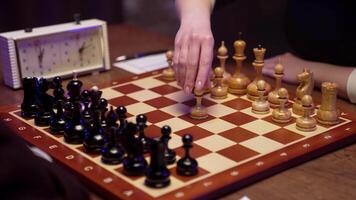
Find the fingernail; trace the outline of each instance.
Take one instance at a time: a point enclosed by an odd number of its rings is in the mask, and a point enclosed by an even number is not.
[[[185,88],[185,92],[188,93],[190,93],[191,90],[190,90],[189,86],[186,86]]]
[[[197,86],[200,87],[202,85],[202,81],[199,80],[197,83]]]

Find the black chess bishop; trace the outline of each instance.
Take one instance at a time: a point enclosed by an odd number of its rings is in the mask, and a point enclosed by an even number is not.
[[[123,160],[123,171],[126,175],[131,176],[139,176],[144,175],[144,173],[147,167],[147,162],[144,157],[143,154],[143,150],[141,142],[135,137],[135,135],[137,131],[136,125],[130,122],[122,129],[118,128],[118,132],[119,140],[124,149],[126,153],[126,155]]]
[[[145,185],[146,185],[153,188],[162,188],[168,186],[170,183],[170,172],[167,168],[166,166],[165,155],[165,144],[163,141],[159,140],[152,140],[150,143],[150,163],[145,173],[146,178],[145,179]]]
[[[145,153],[149,152],[150,146],[150,138],[146,137],[144,131],[147,126],[146,124],[147,122],[147,117],[145,115],[141,114],[136,117],[136,122],[139,134],[138,138],[141,142],[143,147],[143,152]]]
[[[171,164],[175,163],[176,159],[176,154],[174,150],[170,149],[168,145],[169,141],[171,138],[170,134],[172,133],[171,128],[167,125],[166,125],[161,128],[161,135],[160,140],[163,142],[164,146],[164,157],[166,161],[167,164]]]

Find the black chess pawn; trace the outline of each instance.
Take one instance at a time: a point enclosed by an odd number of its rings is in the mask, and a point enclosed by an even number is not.
[[[149,152],[150,146],[150,139],[145,136],[144,129],[148,126],[146,125],[147,121],[147,117],[145,115],[141,114],[136,117],[136,122],[139,134],[138,138],[141,142],[143,147],[143,152],[145,153]]]
[[[50,125],[50,121],[54,113],[53,110],[53,97],[47,94],[48,88],[49,90],[49,82],[45,79],[42,78],[38,80],[37,85],[37,98],[38,96],[37,102],[38,110],[36,113],[34,123],[35,121],[35,125],[40,126],[48,126]]]
[[[74,74],[74,78],[67,84],[67,87],[69,99],[72,102],[80,102],[81,98],[81,88],[83,84],[80,80],[77,79],[76,74]]]
[[[86,124],[90,125],[92,122],[93,117],[92,116],[92,112],[89,106],[90,104],[90,92],[87,90],[83,90],[81,94],[82,101],[83,105],[83,110],[82,112],[83,118],[86,123]]]
[[[105,144],[107,140],[106,137],[106,135],[103,128],[101,127],[100,120],[100,114],[99,112],[95,112],[94,114],[93,125],[94,126],[90,127],[90,130],[84,134],[84,140],[83,145],[88,152],[92,153],[96,153],[100,151],[101,149]]]
[[[164,142],[160,141],[152,140],[150,144],[150,163],[145,173],[146,178],[145,181],[145,185],[146,185],[153,188],[162,188],[168,186],[170,183],[170,173],[166,166],[165,157],[165,146]]]
[[[107,107],[108,105],[108,101],[106,99],[102,98],[100,99],[99,100],[99,105],[98,109],[100,110],[101,119],[100,117],[100,120],[101,125],[105,130],[107,126],[106,116],[106,112],[108,111]]]
[[[125,127],[127,123],[127,119],[126,121],[127,115],[126,117],[127,109],[123,106],[118,106],[116,109],[116,113],[118,117],[119,121],[120,125],[119,123],[119,128],[121,129],[125,128]]]
[[[111,126],[108,138],[108,141],[101,150],[101,155],[102,155],[101,159],[103,163],[111,165],[113,165],[121,163],[123,159],[125,153],[118,143],[117,141],[116,134],[116,128]]]
[[[107,126],[110,127],[118,127],[118,124],[117,123],[118,117],[114,110],[113,106],[110,106],[110,109],[106,117]]]
[[[147,162],[144,157],[143,154],[142,144],[141,143],[135,136],[137,129],[136,130],[136,125],[132,123],[127,123],[126,127],[123,129],[118,129],[119,133],[120,131],[121,133],[117,135],[120,137],[119,140],[124,149],[125,149],[126,155],[123,160],[123,171],[126,175],[131,176],[137,176],[144,175],[144,173],[147,167]]]
[[[176,171],[178,175],[185,176],[192,176],[197,174],[198,172],[198,163],[195,159],[190,156],[189,152],[192,147],[193,137],[189,134],[185,134],[182,139],[183,145],[184,150],[185,148],[185,154],[182,158],[178,160],[177,165]]]
[[[63,133],[65,129],[65,125],[66,123],[63,110],[62,104],[62,100],[59,100],[58,99],[56,108],[57,107],[55,115],[52,118],[50,122],[50,129],[51,133],[56,134]]]
[[[161,128],[161,134],[162,134],[160,139],[164,144],[165,147],[164,156],[167,164],[171,164],[175,163],[176,159],[176,155],[175,151],[169,148],[168,143],[171,138],[170,133],[171,135],[171,128],[168,126],[166,125]]]
[[[66,120],[64,135],[65,142],[72,144],[79,144],[83,143],[83,139],[84,135],[88,133],[89,130],[87,128],[81,114],[80,105],[79,103],[71,103],[73,104],[72,117],[70,120]]]
[[[33,77],[25,77],[22,82],[23,90],[24,92],[23,101],[21,105],[21,115],[22,117],[31,118],[35,117],[35,115],[37,111],[36,96],[36,92],[37,78]]]

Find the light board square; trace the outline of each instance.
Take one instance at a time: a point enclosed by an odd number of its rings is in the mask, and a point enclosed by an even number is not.
[[[178,91],[164,96],[166,97],[173,100],[181,103],[189,100],[194,99],[194,95],[192,94],[186,94],[183,90],[179,90],[181,91]]]
[[[233,145],[236,144],[235,142],[218,135],[212,135],[196,141],[195,142],[195,143],[211,151],[216,152],[220,150],[224,149]]]
[[[179,118],[173,118],[163,121],[160,122],[156,124],[155,125],[161,128],[162,126],[166,125],[170,126],[173,132],[177,132],[183,129],[185,129],[194,126],[194,125],[186,121]]]
[[[252,150],[263,154],[272,152],[283,147],[283,144],[280,143],[270,139],[263,136],[259,136],[248,140],[246,140],[240,143],[240,145],[244,146]]]
[[[135,116],[141,114],[142,114],[153,111],[154,109],[155,111],[155,108],[147,104],[140,102],[126,106],[126,108],[128,112],[129,113]]]
[[[102,98],[104,98],[108,100],[111,99],[125,95],[120,92],[111,88],[104,88],[106,89],[101,89],[102,93]]]
[[[166,187],[158,189],[147,187],[144,183],[145,178],[144,176],[132,182],[133,185],[141,190],[142,190],[153,197],[158,197],[172,191],[182,187],[185,184],[180,180],[178,179],[173,176],[170,176],[170,179],[171,183]]]
[[[191,108],[183,104],[178,103],[176,104],[162,108],[160,109],[163,111],[167,113],[177,117],[180,116],[184,115],[188,113],[190,113]]]
[[[308,137],[316,135],[324,132],[328,130],[324,127],[317,125],[317,127],[315,131],[309,132],[301,131],[296,128],[296,123],[292,123],[294,124],[291,124],[285,127],[284,128],[296,133],[297,133],[306,137]]]
[[[166,84],[165,83],[152,77],[150,77],[141,79],[131,82],[131,83],[143,88],[147,89],[155,87],[162,85]]]
[[[142,90],[140,91],[136,91],[138,92],[131,93],[126,96],[128,96],[132,98],[142,102],[143,101],[145,101],[156,98],[161,96],[161,95],[157,93],[150,90]]]
[[[259,119],[242,125],[240,127],[250,131],[257,134],[262,135],[269,132],[279,129],[280,127],[273,124],[269,122],[262,120]]]
[[[198,162],[200,167],[212,173],[217,173],[231,168],[237,166],[237,164],[236,162],[221,155],[217,153],[210,153],[197,159]]]
[[[228,130],[236,127],[237,126],[233,124],[223,120],[217,118],[200,124],[198,126],[207,130],[215,134],[217,134],[221,132],[226,131]]]
[[[220,117],[231,114],[232,113],[236,112],[237,111],[229,107],[225,106],[221,104],[215,104],[215,105],[208,107],[207,110],[208,114],[209,114],[215,117]]]

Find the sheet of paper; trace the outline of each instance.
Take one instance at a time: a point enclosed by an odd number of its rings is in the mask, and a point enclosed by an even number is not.
[[[166,59],[165,53],[160,53],[162,54],[158,54],[146,56],[138,58],[136,58],[124,61],[117,62],[112,65],[115,67],[120,68],[135,74],[140,74],[164,68],[168,66]]]

